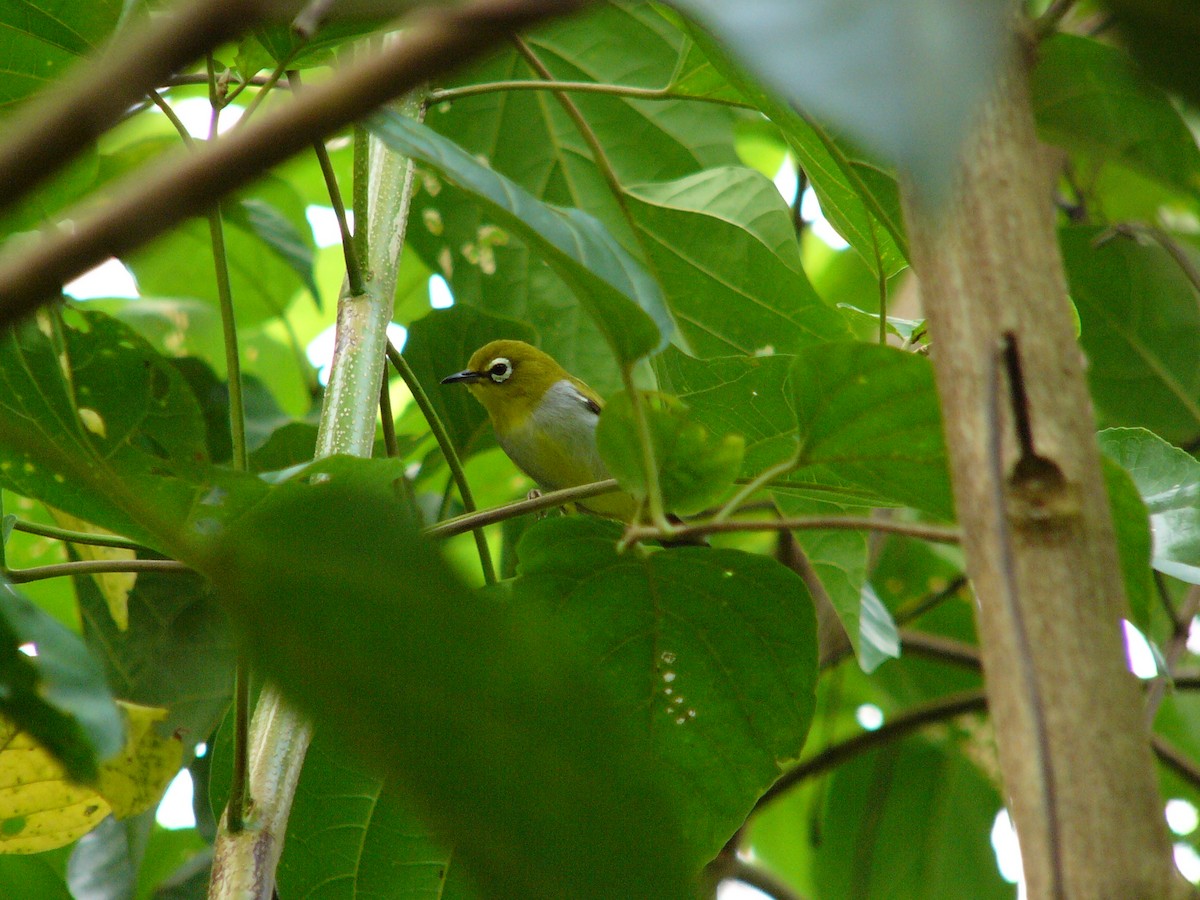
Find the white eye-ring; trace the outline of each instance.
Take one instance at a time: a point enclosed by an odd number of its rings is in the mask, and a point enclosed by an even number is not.
[[[509,359],[501,357],[493,360],[486,369],[487,373],[493,382],[497,383],[501,383],[507,380],[512,374],[513,367]]]

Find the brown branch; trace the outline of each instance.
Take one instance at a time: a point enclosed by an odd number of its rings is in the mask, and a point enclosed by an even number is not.
[[[964,642],[930,633],[902,629],[900,633],[902,650],[907,653],[961,666],[978,671],[982,667],[978,648]]]
[[[21,584],[56,577],[109,573],[131,573],[154,572],[184,573],[193,572],[191,568],[176,560],[143,559],[129,560],[93,560],[75,561],[21,569],[6,569],[1,573],[10,583]]]
[[[881,744],[902,738],[927,725],[970,713],[983,712],[988,704],[983,691],[968,691],[943,697],[909,710],[887,721],[879,729],[863,732],[847,740],[829,746],[783,775],[756,803],[754,812],[759,812],[767,805],[803,781],[820,775],[854,757]]]
[[[763,520],[736,520],[704,521],[675,527],[668,535],[651,526],[637,526],[630,529],[627,540],[640,540],[664,538],[675,540],[682,537],[697,536],[723,532],[804,530],[862,530],[897,534],[937,543],[957,544],[961,539],[958,528],[917,523],[910,523],[866,517],[840,516],[806,516]]]
[[[1200,790],[1200,766],[1162,736],[1155,734],[1152,738],[1153,751],[1160,762],[1195,788]]]
[[[460,516],[437,523],[423,530],[424,536],[437,539],[449,538],[478,528],[529,513],[549,509],[620,490],[614,478],[603,481],[544,493],[532,498]]]
[[[176,70],[257,24],[265,5],[257,0],[195,0],[168,15],[155,18],[135,34],[114,42],[110,50],[93,63],[79,68],[42,100],[30,103],[4,126],[9,138],[0,145],[0,208],[7,207],[42,182],[121,119],[127,109],[142,100],[152,90],[169,79]]]
[[[222,195],[243,186],[274,165],[311,145],[313,141],[369,115],[381,104],[466,61],[520,29],[552,16],[575,11],[585,6],[584,0],[477,0],[466,5],[425,10],[391,47],[343,70],[326,83],[313,86],[298,98],[186,159],[169,162],[147,174],[132,175],[110,204],[90,214],[75,214],[77,225],[72,231],[53,234],[40,243],[0,257],[0,326],[25,314],[59,293],[61,285],[111,256],[124,254],[191,216],[200,214]],[[169,75],[161,66],[153,66],[153,77],[138,77],[136,99]],[[44,168],[47,148],[60,142],[60,135],[43,132],[35,153],[39,168]],[[14,176],[3,164],[5,157],[0,147],[0,185],[10,185]],[[26,155],[31,152],[24,137],[16,141]],[[97,89],[110,88],[102,80]]]

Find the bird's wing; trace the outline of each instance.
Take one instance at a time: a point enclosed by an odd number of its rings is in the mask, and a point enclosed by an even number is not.
[[[579,379],[572,376],[568,376],[571,384],[576,390],[578,398],[586,408],[594,414],[598,416],[601,411],[603,403],[599,396],[585,383]]]

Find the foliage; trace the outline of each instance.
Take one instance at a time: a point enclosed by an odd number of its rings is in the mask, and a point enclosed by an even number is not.
[[[363,123],[378,141],[418,162],[394,317],[425,405],[398,376],[388,381],[396,457],[311,461],[324,394],[307,353],[334,323],[345,258],[311,223],[332,204],[317,156],[302,154],[217,204],[226,240],[215,253],[208,219],[195,219],[124,256],[139,296],[57,301],[0,333],[0,485],[4,500],[0,648],[0,855],[0,885],[4,897],[193,897],[203,893],[232,763],[232,670],[239,651],[316,723],[278,867],[280,897],[691,896],[708,880],[768,873],[810,898],[1012,897],[988,841],[1004,798],[986,713],[949,714],[917,736],[864,738],[865,728],[979,687],[977,641],[960,550],[903,534],[954,520],[940,405],[911,283],[899,184],[934,198],[1006,42],[1003,2],[682,2],[675,9],[625,0],[531,27],[517,41],[433,80],[423,122],[383,109]],[[1180,680],[1156,727],[1185,752],[1200,752],[1200,712],[1188,698],[1186,634],[1198,602],[1200,469],[1200,153],[1194,136],[1196,72],[1148,65],[1156,48],[1178,52],[1163,15],[1194,35],[1194,15],[1112,0],[1121,39],[1089,35],[1093,3],[1044,24],[1031,81],[1039,133],[1059,153],[1060,246],[1088,367],[1131,619]],[[504,337],[533,341],[605,396],[599,447],[623,489],[712,528],[711,546],[676,546],[582,514],[510,519],[484,533],[508,577],[490,586],[471,537],[432,541],[421,529],[468,511],[444,455],[456,454],[482,507],[519,501],[533,485],[498,452],[478,404],[437,384],[487,341]],[[158,3],[0,3],[0,114],[12,120],[62,82],[70,64],[129,38]],[[143,169],[193,151],[149,100],[0,218],[6,253],[137,187]],[[308,43],[278,22],[214,50],[216,80],[232,107],[293,102],[261,82],[278,67],[332,82],[380,21],[331,21]],[[198,825],[171,833],[143,816],[179,770],[195,775]],[[176,112],[201,105],[207,134],[208,68],[202,59],[159,92]],[[873,515],[891,529],[798,528],[762,535],[777,517]],[[778,795],[765,794],[778,777],[858,738],[864,746]],[[336,133],[323,143],[343,195],[354,197],[351,141]],[[231,387],[220,303],[227,273],[243,382]],[[250,472],[235,470],[230,410],[244,406]],[[775,187],[798,168],[823,217]],[[1200,786],[1168,775],[1169,795],[1200,805]],[[450,286],[452,309],[430,307],[429,274]],[[112,532],[120,550],[100,553],[87,540]],[[559,93],[535,83],[547,77],[576,85]]]

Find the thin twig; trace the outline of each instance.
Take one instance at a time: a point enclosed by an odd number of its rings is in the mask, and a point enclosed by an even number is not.
[[[935,543],[958,544],[961,539],[961,532],[955,527],[903,522],[865,517],[841,516],[805,516],[762,520],[746,520],[738,519],[701,521],[673,527],[666,532],[649,526],[632,525],[627,540],[640,540],[666,538],[672,539],[726,532],[804,530],[858,530],[882,532],[907,536]]]
[[[30,534],[78,544],[142,551],[149,550],[145,546],[128,538],[116,535],[98,534],[76,531],[17,519],[13,524],[14,530]]]
[[[594,497],[619,491],[620,487],[613,478],[604,481],[547,492],[523,500],[441,521],[424,529],[423,534],[429,538],[442,539],[459,535],[476,528],[497,523],[526,514],[562,506]]]
[[[476,506],[472,492],[456,450],[444,424],[408,362],[389,339],[386,349],[387,358],[405,383],[430,427],[448,465],[464,506],[470,512],[475,512]],[[485,580],[489,584],[497,583],[497,575],[482,525],[474,524],[472,528]]]
[[[430,91],[426,103],[433,105],[444,102],[451,102],[463,98],[497,92],[554,90],[572,93],[591,93],[628,99],[656,101],[681,100],[710,103],[740,108],[755,108],[750,104],[742,101],[713,97],[701,97],[672,91],[668,89],[645,88],[592,82],[516,79],[434,90]]]
[[[1200,790],[1200,766],[1172,743],[1160,735],[1152,733],[1151,738],[1152,748],[1157,758],[1168,768],[1195,788]]]
[[[4,578],[15,584],[27,583],[51,578],[109,573],[139,573],[146,572],[191,573],[195,570],[175,560],[151,559],[132,559],[130,560],[88,560],[67,562],[23,569],[5,569],[2,573]]]
[[[860,754],[877,746],[906,736],[927,725],[967,714],[985,711],[987,705],[986,696],[981,689],[946,696],[906,711],[885,722],[879,729],[863,732],[847,740],[828,746],[814,756],[783,775],[756,803],[754,812],[758,812],[797,785],[823,773]]]
[[[762,867],[754,865],[739,858],[735,854],[724,874],[726,878],[738,881],[748,885],[774,900],[805,900],[802,896],[793,890],[780,879]]]

